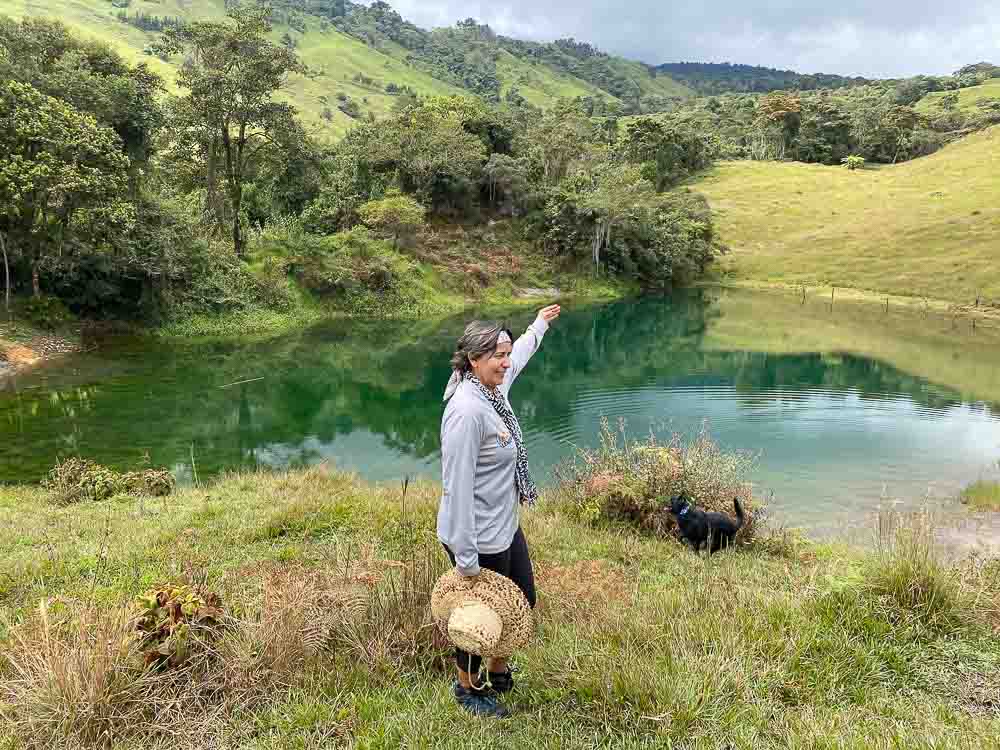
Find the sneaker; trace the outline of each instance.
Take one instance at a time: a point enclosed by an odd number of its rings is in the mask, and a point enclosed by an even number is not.
[[[505,672],[500,673],[488,672],[488,681],[494,692],[498,694],[503,694],[511,692],[515,685],[512,671],[508,668]]]
[[[465,710],[476,716],[489,716],[497,718],[505,718],[510,716],[510,711],[497,702],[496,698],[489,693],[475,689],[465,688],[456,682],[454,686],[454,695],[459,705]]]

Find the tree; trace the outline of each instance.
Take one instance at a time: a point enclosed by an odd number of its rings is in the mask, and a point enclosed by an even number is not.
[[[642,176],[641,168],[634,165],[618,163],[608,163],[597,173],[594,189],[585,195],[581,202],[581,206],[592,211],[596,217],[595,228],[592,246],[593,260],[596,267],[600,265],[600,250],[610,244],[612,228],[631,212],[641,211],[649,207],[654,197],[654,186]]]
[[[645,176],[653,182],[657,191],[661,192],[696,171],[707,167],[711,162],[707,141],[698,129],[679,123],[647,117],[637,117],[628,122],[615,147],[615,151],[631,162],[643,165]]]
[[[956,110],[959,102],[959,96],[958,92],[950,92],[939,99],[939,103],[942,109],[949,112]]]
[[[263,147],[277,139],[278,133],[294,127],[294,108],[285,103],[274,101],[274,95],[284,87],[290,74],[307,72],[292,49],[272,43],[266,36],[271,31],[268,8],[250,7],[231,10],[230,17],[232,23],[199,21],[168,30],[157,44],[157,48],[167,54],[187,53],[188,57],[180,68],[177,83],[190,92],[181,100],[190,123],[196,121],[219,138],[232,217],[232,241],[237,257],[244,258],[245,250],[241,212],[244,187],[251,167]]]
[[[536,153],[541,164],[543,181],[547,185],[555,185],[566,175],[574,161],[578,159],[587,144],[593,141],[593,125],[576,104],[562,102],[547,111],[528,132],[526,139]]]
[[[801,123],[801,101],[799,95],[783,92],[771,92],[757,102],[756,117],[753,127],[755,157],[759,159],[776,158],[781,160],[798,133]]]
[[[70,239],[100,239],[116,229],[128,227],[133,220],[134,208],[124,197],[127,193],[129,160],[122,152],[121,142],[113,130],[99,125],[94,118],[23,83],[8,81],[0,87],[0,150],[6,157],[0,164],[0,231],[4,236],[5,257],[9,247],[20,247],[31,269],[33,295],[40,296],[39,265],[46,253],[59,253]]]
[[[133,188],[139,181],[139,171],[152,155],[155,134],[162,124],[162,111],[157,99],[163,82],[142,63],[133,67],[128,65],[119,54],[103,43],[76,38],[64,24],[48,19],[26,18],[19,22],[0,16],[0,81],[11,79],[29,84],[41,93],[63,101],[79,111],[92,114],[100,125],[112,128],[119,137],[120,147],[128,156],[133,173]]]
[[[393,248],[397,248],[400,236],[412,234],[424,224],[425,210],[423,206],[411,197],[394,191],[382,199],[370,201],[360,207],[359,212],[362,222],[373,230],[392,236]]]
[[[498,188],[504,199],[504,210],[510,214],[520,203],[524,196],[528,191],[529,182],[527,165],[523,159],[515,158],[505,154],[494,153],[484,167],[484,175],[487,180],[489,199],[491,203],[496,202]]]
[[[481,168],[486,159],[487,151],[481,139],[465,129],[459,114],[450,111],[437,109],[432,102],[430,106],[421,106],[403,113],[385,126],[368,132],[378,132],[372,152],[363,158],[383,171],[395,168],[398,172],[400,185],[405,191],[415,193],[422,201],[431,205],[452,204],[456,195],[469,193],[469,187],[478,182]]]

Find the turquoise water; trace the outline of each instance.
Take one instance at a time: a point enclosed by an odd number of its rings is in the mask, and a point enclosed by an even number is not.
[[[512,391],[537,478],[551,482],[553,467],[583,446],[595,446],[601,418],[624,419],[630,435],[693,433],[705,426],[723,446],[759,453],[754,485],[782,522],[821,531],[849,525],[886,498],[950,497],[967,481],[995,475],[1000,451],[1000,392],[970,395],[897,368],[885,358],[824,350],[770,354],[755,340],[755,297],[745,292],[734,301],[704,290],[675,296],[576,309],[569,305]],[[231,467],[304,465],[326,460],[375,480],[397,480],[405,476],[439,476],[438,431],[451,346],[470,314],[439,323],[334,322],[270,342],[176,346],[123,340],[106,342],[99,350],[8,382],[0,394],[0,482],[38,482],[57,458],[76,454],[125,469],[147,462],[174,470],[183,482],[191,480],[193,463],[201,479]],[[917,361],[941,356],[930,344],[897,340]],[[533,318],[531,311],[516,311],[508,320],[518,330]],[[738,310],[741,336],[721,336],[733,323]],[[760,306],[773,328],[774,309]],[[790,315],[788,337],[799,326]]]

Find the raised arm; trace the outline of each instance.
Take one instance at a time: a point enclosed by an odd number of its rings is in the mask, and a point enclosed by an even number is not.
[[[475,513],[474,480],[482,435],[481,425],[475,417],[467,414],[453,413],[447,419],[442,432],[442,467],[444,498],[447,508],[444,518],[444,534],[449,541],[449,546],[456,558],[456,567],[463,576],[474,576],[479,574],[478,538]]]
[[[534,322],[529,325],[524,334],[513,343],[510,357],[512,366],[506,371],[502,388],[506,394],[521,371],[540,346],[542,340],[549,327],[550,322],[558,317],[560,310],[559,305],[553,305],[540,310]]]

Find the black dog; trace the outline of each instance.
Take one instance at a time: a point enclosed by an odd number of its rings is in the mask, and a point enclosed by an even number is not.
[[[733,498],[737,520],[736,524],[730,517],[721,513],[701,511],[693,507],[684,492],[672,498],[670,511],[676,518],[683,539],[697,552],[704,546],[708,546],[710,554],[733,543],[737,532],[744,526],[745,520],[743,511],[738,498]]]

